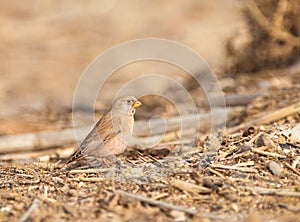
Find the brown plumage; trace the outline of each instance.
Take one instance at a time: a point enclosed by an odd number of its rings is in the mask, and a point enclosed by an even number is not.
[[[119,154],[125,151],[127,144],[129,138],[132,134],[134,122],[134,115],[136,110],[142,103],[132,96],[125,96],[127,97],[122,97],[114,101],[110,110],[105,113],[102,117],[96,124],[80,145],[70,157],[66,164],[80,159],[84,159],[91,158],[95,159],[107,158],[111,156]]]

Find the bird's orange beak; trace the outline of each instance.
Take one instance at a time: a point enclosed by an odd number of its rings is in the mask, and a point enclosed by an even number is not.
[[[133,105],[133,108],[137,108],[141,106],[142,104],[140,101],[136,100]]]

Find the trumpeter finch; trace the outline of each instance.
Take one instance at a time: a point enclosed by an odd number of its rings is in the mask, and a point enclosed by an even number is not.
[[[81,159],[93,158],[95,159],[108,158],[108,157],[120,154],[125,151],[128,143],[129,138],[132,136],[134,123],[134,115],[137,108],[143,104],[133,96],[125,96],[127,97],[122,97],[114,101],[111,107],[102,117],[96,124],[91,131],[85,138],[68,160],[66,164]]]

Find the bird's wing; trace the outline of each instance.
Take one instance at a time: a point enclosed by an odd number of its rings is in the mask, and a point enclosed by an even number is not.
[[[120,130],[113,127],[113,124],[111,118],[111,112],[107,112],[96,124],[90,132],[85,138],[80,145],[66,163],[69,163],[75,160],[81,159],[88,156],[102,157],[106,157],[112,154],[105,148],[105,146],[106,142],[112,139],[117,136],[120,132]],[[117,125],[119,124],[114,124]]]

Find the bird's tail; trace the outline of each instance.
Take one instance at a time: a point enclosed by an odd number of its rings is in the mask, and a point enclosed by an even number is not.
[[[82,159],[84,156],[82,155],[82,151],[79,146],[78,148],[77,146],[77,149],[75,151],[68,159],[63,165],[61,168],[62,169],[66,168],[64,167],[66,166],[72,162]]]

